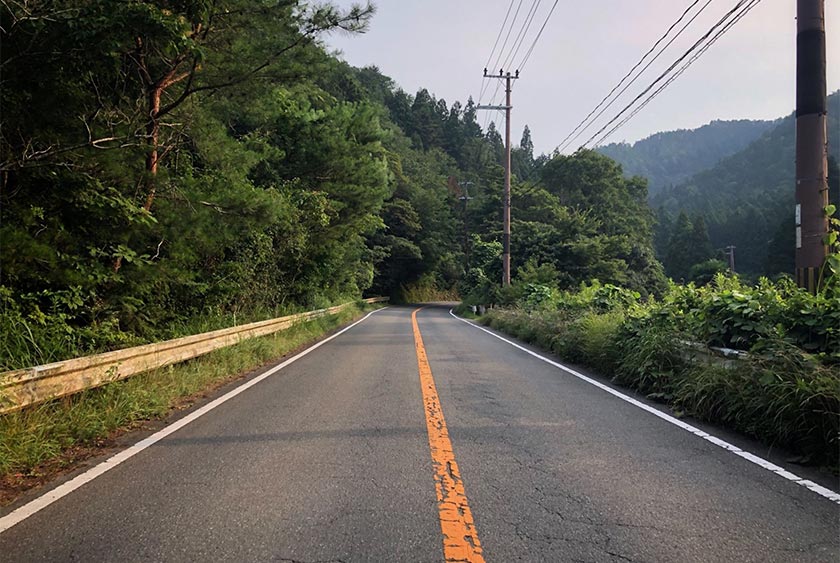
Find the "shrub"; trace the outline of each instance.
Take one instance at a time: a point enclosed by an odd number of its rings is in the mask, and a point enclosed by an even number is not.
[[[840,298],[831,287],[814,296],[785,279],[775,282],[763,279],[755,286],[747,286],[737,277],[718,275],[705,287],[672,284],[661,300],[640,302],[638,294],[596,281],[582,285],[577,292],[561,292],[550,297],[549,287],[524,283],[518,307],[491,310],[482,322],[553,352],[567,361],[586,364],[610,376],[616,381],[704,420],[720,423],[766,442],[792,448],[816,463],[837,464],[840,453]],[[750,359],[731,366],[692,363],[690,359],[690,342],[750,350]]]

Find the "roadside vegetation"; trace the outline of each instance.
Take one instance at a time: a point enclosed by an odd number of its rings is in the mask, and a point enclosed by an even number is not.
[[[764,279],[753,287],[736,278],[718,274],[707,286],[671,284],[660,297],[644,299],[636,292],[595,281],[571,291],[557,290],[550,268],[521,270],[518,279],[498,303],[503,306],[489,310],[481,322],[550,351],[567,361],[589,366],[618,383],[671,406],[678,415],[687,415],[722,425],[796,453],[799,462],[837,467],[840,445],[840,286],[834,278],[818,295],[812,295],[785,279],[775,283]],[[707,347],[728,348],[748,353],[744,359],[730,360],[715,356]]]
[[[837,463],[838,329],[837,252],[830,262],[836,276],[819,297],[807,296],[785,281],[751,284],[719,275],[726,267],[718,246],[733,242],[709,235],[709,224],[735,224],[750,234],[760,222],[750,214],[716,219],[696,205],[675,217],[650,209],[646,178],[627,175],[615,161],[592,150],[536,156],[528,125],[512,152],[512,267],[519,275],[513,288],[500,288],[504,142],[493,121],[480,125],[474,100],[448,102],[423,88],[409,94],[374,66],[354,69],[328,48],[329,33],[363,33],[376,11],[368,3],[342,9],[328,3],[184,0],[33,0],[0,3],[2,126],[0,130],[0,370],[19,368],[310,310],[377,294],[408,302],[463,298],[466,304],[498,305],[485,320],[574,361],[586,363],[677,409],[795,449],[816,462]],[[67,446],[99,440],[114,429],[166,413],[178,397],[197,392],[207,383],[266,361],[286,350],[285,333],[194,361],[0,419],[0,472],[26,473]],[[692,198],[728,201],[725,190],[741,191],[744,174],[763,173],[755,188],[791,185],[774,166],[791,142],[780,130],[723,163],[738,174],[705,174],[696,191],[668,190],[663,209],[675,215]],[[750,351],[750,358],[731,369],[686,360],[684,341]],[[776,262],[764,273],[790,271],[792,225],[768,246],[764,235],[755,240]],[[757,198],[782,210],[791,208],[781,197]],[[840,174],[832,163],[831,197],[838,193]],[[717,211],[753,207],[715,204]],[[686,152],[677,144],[668,153]]]
[[[39,472],[58,470],[77,461],[79,452],[89,455],[96,452],[96,446],[108,446],[118,434],[153,420],[164,418],[176,409],[184,408],[214,389],[320,338],[330,331],[377,307],[360,303],[338,314],[315,319],[269,336],[251,339],[183,363],[152,371],[68,397],[0,416],[0,501],[3,497],[2,489],[13,489],[39,477]]]

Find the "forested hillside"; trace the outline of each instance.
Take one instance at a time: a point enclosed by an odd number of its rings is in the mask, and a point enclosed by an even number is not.
[[[740,151],[773,127],[774,122],[745,120],[729,121],[716,120],[697,129],[660,132],[632,144],[624,143],[614,143],[597,148],[599,152],[619,162],[628,176],[638,175],[648,178],[651,197],[668,188],[682,183],[695,174],[714,166],[723,158]]]
[[[0,246],[3,365],[12,367],[162,338],[372,294],[435,297],[499,282],[503,142],[496,129],[481,130],[472,101],[448,103],[424,90],[410,96],[375,68],[354,69],[328,53],[322,41],[328,32],[361,32],[371,23],[372,7],[358,6],[346,11],[302,2],[266,3],[254,0],[192,1],[63,1],[2,4],[0,8],[3,124],[0,142]],[[662,268],[653,256],[646,186],[642,179],[625,180],[618,165],[592,151],[569,157],[535,158],[527,127],[515,152],[513,269],[551,268],[565,288],[595,277],[648,293],[663,288]]]
[[[659,210],[661,255],[667,256],[669,242],[681,210],[698,220],[702,215],[712,249],[720,249],[729,245],[736,246],[737,271],[753,275],[775,275],[793,271],[794,228],[795,122],[791,114],[743,150],[723,160],[715,166],[699,173],[680,185],[667,189],[651,198],[651,205]],[[840,177],[837,166],[840,127],[840,91],[829,96],[828,126],[830,159],[829,168],[830,201],[836,204],[840,199]]]

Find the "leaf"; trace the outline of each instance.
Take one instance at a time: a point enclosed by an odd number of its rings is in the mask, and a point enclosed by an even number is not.
[[[775,374],[771,372],[767,372],[759,379],[760,383],[767,386],[771,385],[776,382],[778,378]]]

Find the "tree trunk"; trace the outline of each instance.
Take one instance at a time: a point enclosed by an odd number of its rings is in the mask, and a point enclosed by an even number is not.
[[[162,86],[156,86],[148,93],[149,120],[146,128],[148,148],[145,169],[146,177],[144,183],[146,190],[146,199],[143,208],[147,212],[151,210],[156,194],[156,179],[159,161],[159,146],[160,126],[159,117],[162,90]],[[116,257],[113,266],[114,273],[118,272],[122,264],[122,257]]]
[[[158,169],[159,151],[159,143],[160,125],[158,116],[160,111],[160,107],[162,88],[157,85],[149,94],[149,121],[147,127],[147,137],[148,151],[146,159],[146,179],[147,197],[143,208],[149,212],[156,196],[156,177]]]

